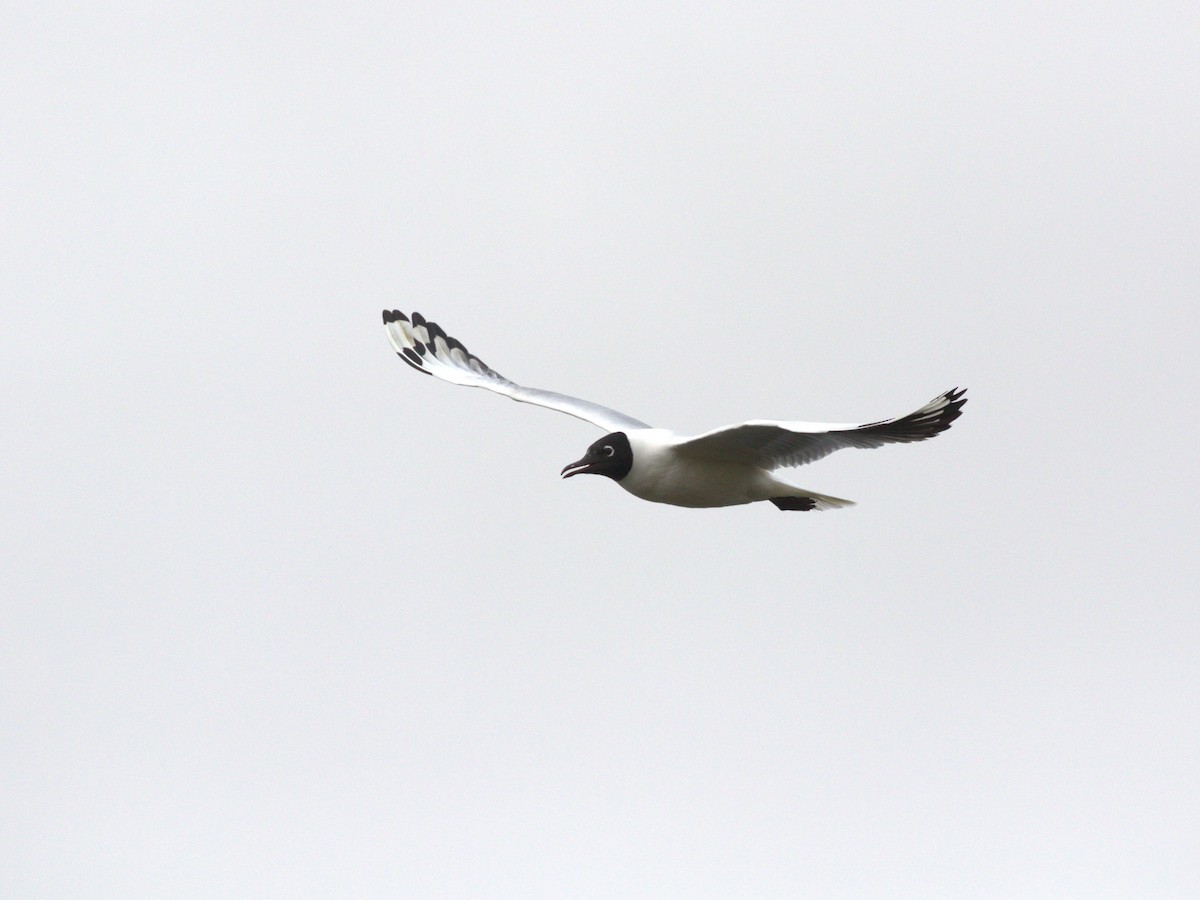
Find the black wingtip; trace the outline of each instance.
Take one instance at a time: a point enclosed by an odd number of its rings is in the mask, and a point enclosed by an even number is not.
[[[935,417],[925,423],[925,437],[931,437],[948,429],[952,423],[961,416],[963,407],[967,401],[965,397],[966,390],[955,387],[944,393],[940,398],[945,400],[946,404]]]
[[[956,387],[937,396],[920,410],[894,420],[885,420],[862,426],[856,430],[860,432],[873,435],[890,442],[908,442],[925,440],[946,431],[961,414],[963,405],[967,402],[965,395],[966,389],[960,389]],[[929,408],[940,401],[945,404],[932,413]]]
[[[492,380],[507,381],[479,358],[470,352],[462,342],[451,336],[437,323],[428,320],[417,311],[407,315],[397,310],[383,310],[382,317],[386,326],[398,321],[406,323],[404,339],[398,343],[412,345],[402,347],[399,351],[400,358],[410,366],[427,375],[434,374],[427,367],[431,357],[441,364],[466,369]],[[447,351],[457,351],[460,355],[457,359],[447,355]],[[437,344],[439,337],[443,343]]]
[[[426,326],[426,330],[429,337],[429,343],[432,344],[435,339],[440,336],[443,340],[447,340],[448,336],[444,330],[435,322],[427,321]]]
[[[405,348],[398,354],[400,359],[416,370],[428,375],[433,374],[423,367],[421,356],[409,348]]]
[[[956,387],[947,392],[943,395],[947,401],[947,405],[942,418],[947,428],[949,423],[958,418],[962,412],[962,408],[969,398],[965,398],[966,388],[960,389]]]

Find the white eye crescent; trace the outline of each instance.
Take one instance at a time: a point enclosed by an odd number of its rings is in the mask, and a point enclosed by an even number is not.
[[[605,445],[602,449],[602,454],[607,457],[613,456],[615,452],[614,448],[610,445]]]

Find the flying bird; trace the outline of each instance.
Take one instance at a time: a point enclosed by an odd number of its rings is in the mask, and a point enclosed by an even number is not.
[[[518,401],[556,410],[591,423],[607,434],[590,445],[583,457],[561,469],[563,479],[585,473],[606,476],[640,499],[686,507],[721,507],[767,500],[786,511],[824,510],[854,505],[853,501],[825,495],[783,482],[771,474],[774,469],[805,465],[846,447],[873,448],[888,444],[926,440],[948,429],[965,403],[965,390],[950,389],[907,416],[864,424],[835,424],[764,420],[752,420],[692,436],[675,434],[592,402],[549,391],[518,385],[496,372],[435,323],[414,312],[410,317],[398,311],[384,311],[383,320],[388,338],[401,359],[415,369],[455,384],[484,388]]]

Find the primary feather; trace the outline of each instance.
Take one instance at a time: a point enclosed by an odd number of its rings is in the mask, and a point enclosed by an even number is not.
[[[946,430],[961,413],[965,391],[950,389],[909,415],[861,425],[754,420],[714,430],[679,442],[676,446],[680,453],[698,458],[748,463],[767,470],[805,465],[844,448],[874,448],[889,443],[901,443],[925,440]]]
[[[398,311],[385,311],[383,318],[389,340],[401,359],[417,370],[456,384],[484,388],[517,401],[549,408],[579,418],[607,431],[650,427],[645,423],[599,404],[555,392],[522,386],[502,376],[469,351],[460,341],[447,335],[441,327],[414,312],[411,319]]]

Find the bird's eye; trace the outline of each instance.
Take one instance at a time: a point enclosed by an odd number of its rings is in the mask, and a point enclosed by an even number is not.
[[[602,449],[602,454],[607,457],[613,456],[615,452],[614,448],[610,445],[605,445]]]

